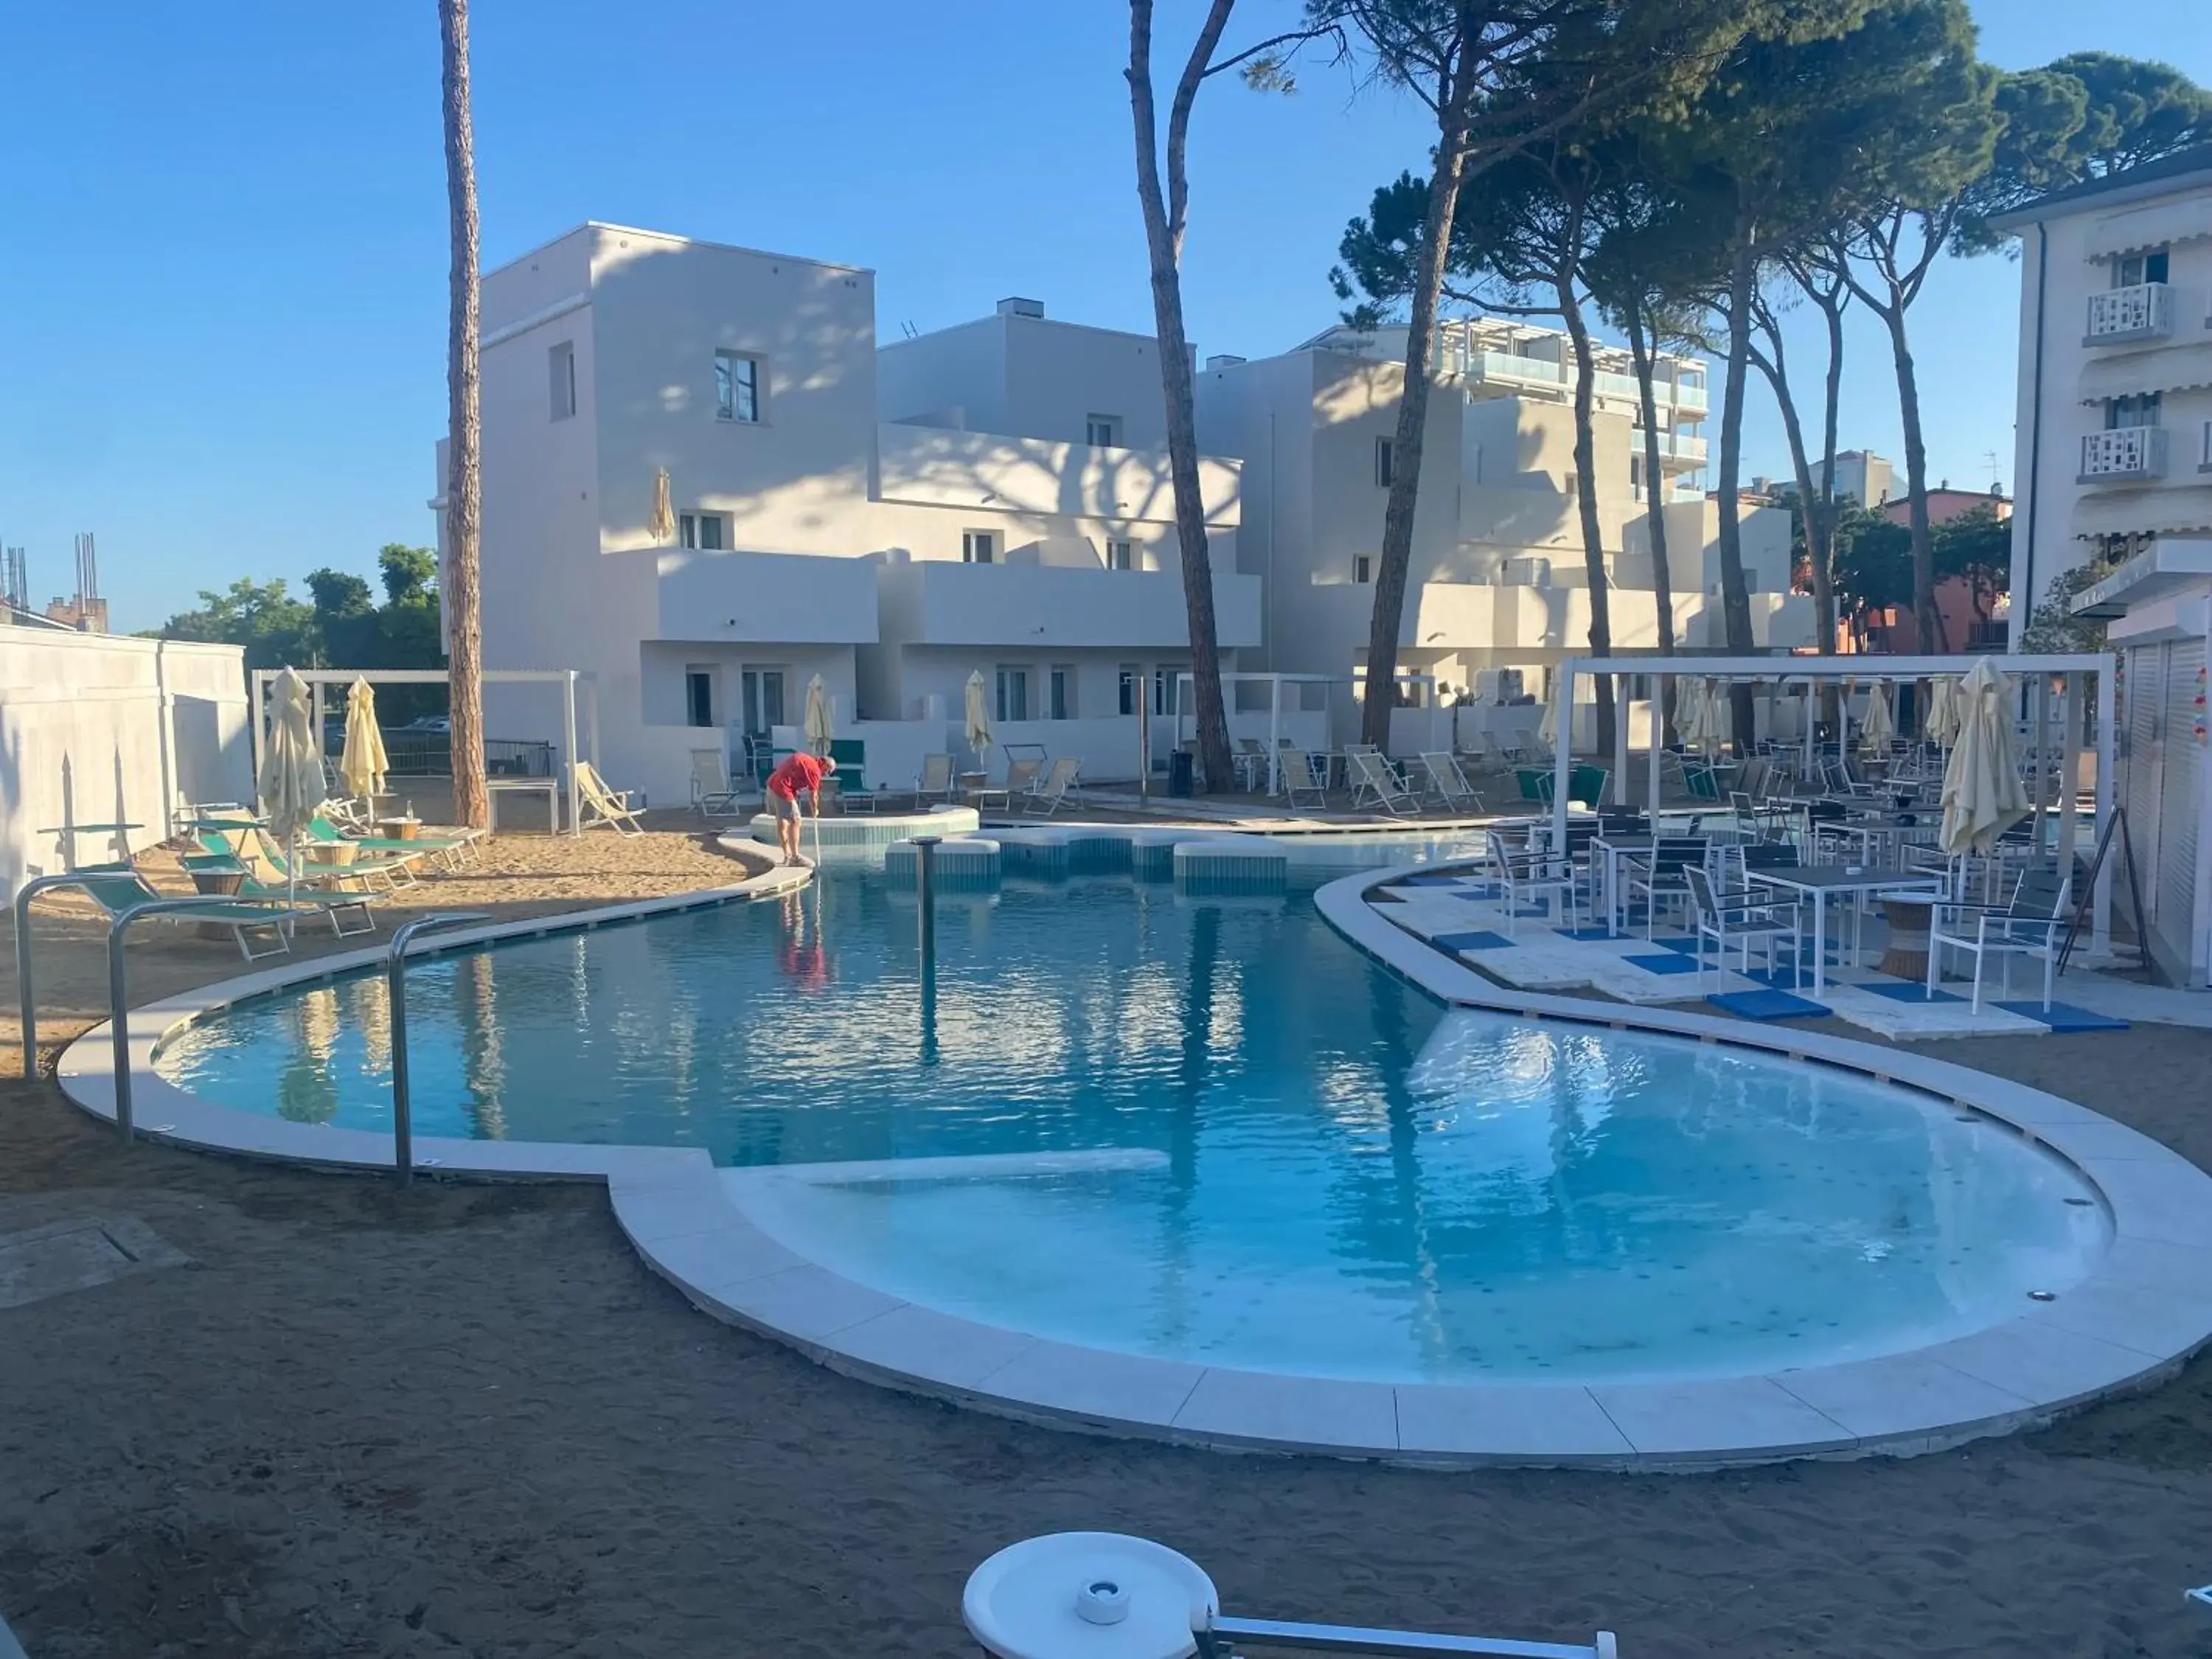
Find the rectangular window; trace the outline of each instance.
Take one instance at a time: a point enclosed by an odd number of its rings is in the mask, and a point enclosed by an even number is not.
[[[1056,720],[1075,719],[1075,669],[1071,665],[1057,665],[1051,667],[1048,673],[1047,718]]]
[[[711,727],[716,724],[714,708],[714,672],[710,667],[690,665],[685,671],[687,724],[696,727]]]
[[[962,556],[963,562],[988,564],[995,562],[998,544],[998,532],[987,531],[968,531],[963,532]]]
[[[1373,556],[1364,555],[1355,555],[1352,562],[1354,583],[1360,585],[1371,584],[1373,578]]]
[[[577,410],[574,343],[564,341],[549,348],[549,368],[550,418],[556,421],[572,417]]]
[[[683,548],[710,550],[726,550],[732,544],[727,518],[722,514],[693,511],[679,514],[678,520],[678,544]]]
[[[2148,283],[2163,283],[2168,282],[2169,259],[2167,250],[2162,248],[2145,254],[2131,255],[2112,261],[2112,287],[2117,288],[2131,287]]]
[[[1117,416],[1093,413],[1086,416],[1086,442],[1090,447],[1121,447],[1122,426],[1121,419]]]
[[[1108,568],[1119,571],[1128,571],[1137,568],[1132,541],[1109,539],[1106,544]]]
[[[721,349],[714,354],[718,417],[722,420],[750,423],[761,421],[760,382],[762,362],[757,356]]]
[[[1142,678],[1141,665],[1133,664],[1122,664],[1117,670],[1118,714],[1122,716],[1134,716],[1138,712],[1139,689]]]
[[[1157,717],[1164,717],[1171,712],[1176,690],[1176,676],[1179,671],[1175,665],[1159,665],[1154,669],[1152,690],[1152,714]]]
[[[1378,488],[1389,488],[1395,477],[1395,442],[1391,438],[1379,437],[1376,440],[1375,459],[1375,483]]]
[[[2151,392],[2105,399],[2106,428],[2111,430],[2158,426],[2160,409],[2161,393]]]
[[[690,513],[678,514],[678,543],[681,547],[690,549],[697,547],[697,514]]]
[[[747,667],[741,673],[741,690],[744,729],[750,734],[764,735],[775,726],[785,723],[785,669]]]
[[[1023,667],[1002,665],[996,669],[996,718],[1000,722],[1024,721],[1029,719],[1028,697],[1028,671]]]

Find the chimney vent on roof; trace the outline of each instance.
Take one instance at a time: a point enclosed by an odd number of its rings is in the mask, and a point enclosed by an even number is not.
[[[1000,300],[996,307],[999,315],[1012,317],[1015,316],[1041,319],[1046,315],[1043,302],[1032,299],[1010,296]]]

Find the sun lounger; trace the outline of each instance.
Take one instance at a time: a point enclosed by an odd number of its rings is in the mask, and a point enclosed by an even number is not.
[[[1027,798],[1029,809],[1048,817],[1054,816],[1066,801],[1077,780],[1079,771],[1079,763],[1075,757],[1063,757],[1054,761],[1048,774]]]
[[[604,823],[621,835],[633,836],[646,833],[636,809],[630,805],[630,792],[613,790],[587,761],[574,762],[574,773],[580,804],[580,829],[587,829]]]
[[[1419,811],[1419,800],[1400,782],[1387,758],[1377,750],[1368,748],[1352,748],[1346,753],[1352,785],[1352,805],[1356,811],[1364,799],[1392,816]]]
[[[284,924],[289,911],[268,905],[244,902],[208,906],[191,912],[167,912],[161,919],[179,923],[192,922],[228,927],[245,959],[249,962],[289,953],[291,945]],[[132,866],[81,867],[76,873],[83,883],[83,890],[111,920],[138,905],[164,897]],[[268,948],[255,950],[249,936],[265,933],[274,938]]]

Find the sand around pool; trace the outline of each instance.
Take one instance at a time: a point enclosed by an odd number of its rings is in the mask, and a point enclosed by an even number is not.
[[[51,1087],[0,1084],[0,1234],[79,1217],[137,1217],[191,1261],[0,1311],[0,1607],[35,1659],[179,1656],[712,1656],[967,1655],[957,1599],[967,1571],[1004,1542],[1048,1528],[1104,1526],[1158,1536],[1200,1559],[1237,1611],[1569,1640],[1611,1626],[1631,1659],[1683,1656],[2179,1656],[2212,1651],[2212,1611],[2183,1603],[2183,1586],[2212,1580],[2212,1365],[2039,1432],[1926,1458],[1668,1477],[1528,1472],[1442,1475],[1331,1462],[1224,1456],[1027,1428],[858,1384],[697,1314],[635,1261],[592,1188],[392,1186],[115,1143]],[[2122,1035],[1944,1045],[1938,1053],[2081,1099],[2212,1166],[2212,1034],[2151,1027]],[[428,884],[407,902],[518,915],[730,883],[736,868],[674,822],[643,841],[501,837],[476,873]],[[104,972],[88,921],[41,913],[43,1035],[52,1041],[103,1015]],[[152,934],[132,959],[143,998],[238,971],[229,945]],[[0,1066],[16,1073],[11,973]]]

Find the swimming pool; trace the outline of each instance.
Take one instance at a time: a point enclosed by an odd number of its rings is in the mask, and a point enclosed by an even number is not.
[[[1896,1354],[1995,1325],[2079,1281],[2106,1249],[2112,1219],[2075,1169],[1987,1117],[1844,1070],[1667,1037],[1446,1008],[1340,939],[1313,908],[1313,882],[1367,849],[1308,848],[1282,890],[1204,897],[1109,873],[940,896],[934,978],[917,971],[914,900],[872,872],[832,872],[802,896],[520,943],[422,963],[410,976],[416,1133],[495,1139],[700,1146],[732,1170],[751,1220],[802,1257],[901,1301],[1095,1350],[1300,1376],[1410,1382],[1561,1382],[1740,1376]],[[235,1004],[174,1035],[157,1054],[159,1071],[194,1094],[303,1121],[388,1128],[388,1038],[380,981],[356,977]],[[1108,1150],[1145,1155],[1109,1168],[936,1178],[930,1159]],[[912,1179],[839,1181],[824,1164],[913,1160]],[[805,1165],[815,1178],[778,1181],[735,1172]]]

